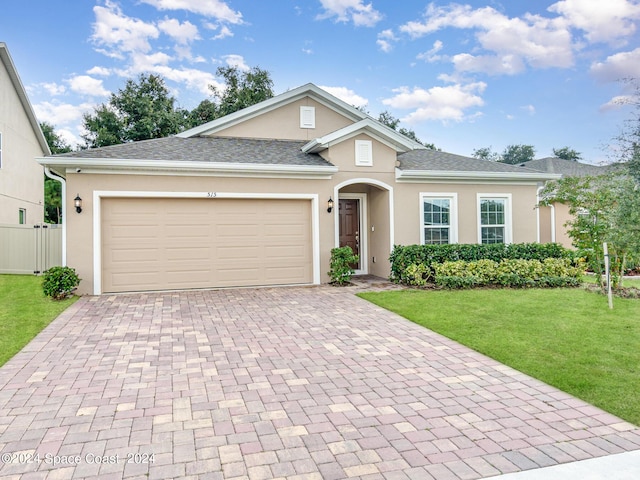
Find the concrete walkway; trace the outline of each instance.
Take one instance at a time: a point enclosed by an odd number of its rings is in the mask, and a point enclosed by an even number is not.
[[[598,409],[355,297],[356,288],[323,287],[258,289],[84,297],[51,324],[20,353],[0,369],[0,478],[252,479],[475,479],[552,466],[640,449],[640,429]]]

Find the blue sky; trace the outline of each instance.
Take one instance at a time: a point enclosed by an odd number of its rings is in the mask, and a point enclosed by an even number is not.
[[[614,0],[442,1],[394,0],[135,0],[33,0],[4,2],[0,23],[0,41],[6,42],[39,120],[50,122],[71,143],[80,141],[82,115],[141,73],[161,74],[181,107],[191,109],[208,96],[207,86],[221,81],[214,75],[218,66],[259,67],[270,71],[277,94],[311,81],[353,105],[362,106],[374,117],[386,110],[402,121],[401,125],[414,130],[419,138],[453,154],[470,155],[475,148],[490,147],[499,153],[509,144],[534,144],[538,158],[552,155],[552,148],[568,146],[582,152],[585,161],[596,164],[611,158],[607,147],[631,112],[631,107],[619,105],[630,93],[619,79],[640,76],[640,0]]]

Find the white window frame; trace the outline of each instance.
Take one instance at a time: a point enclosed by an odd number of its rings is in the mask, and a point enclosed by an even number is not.
[[[370,140],[355,140],[355,166],[373,166],[373,142]]]
[[[424,216],[424,203],[426,199],[445,199],[450,201],[449,224],[449,244],[453,244],[458,243],[458,198],[457,193],[443,192],[422,192],[419,194],[420,204],[420,217],[419,221],[420,243],[422,245],[426,244],[424,232],[425,231]]]
[[[503,200],[505,205],[504,214],[505,218],[504,229],[505,229],[504,236],[504,244],[509,244],[513,243],[512,224],[512,194],[508,193],[477,193],[477,236],[478,244],[482,244],[482,234],[481,205],[483,200]],[[500,225],[483,225],[486,226],[502,226]]]
[[[311,106],[300,106],[300,128],[305,129],[315,129],[316,124],[315,121],[315,107]]]

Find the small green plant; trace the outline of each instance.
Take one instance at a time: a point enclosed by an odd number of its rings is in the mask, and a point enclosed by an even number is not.
[[[44,294],[56,300],[64,299],[72,293],[80,283],[80,279],[73,268],[57,266],[58,267],[53,267],[44,272],[42,285]]]
[[[330,270],[328,273],[331,279],[331,283],[338,285],[344,285],[349,283],[352,276],[355,272],[351,265],[356,264],[359,260],[359,256],[354,254],[353,250],[348,246],[336,248],[331,250]]]

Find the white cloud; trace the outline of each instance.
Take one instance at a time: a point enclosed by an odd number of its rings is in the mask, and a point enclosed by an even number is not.
[[[85,72],[90,75],[107,76],[111,75],[111,70],[107,68],[98,66],[95,66]]]
[[[226,2],[218,0],[141,0],[142,2],[153,6],[159,10],[183,10],[198,14],[224,22],[235,24],[242,24],[242,14],[231,9]]]
[[[36,86],[37,89],[42,88],[47,91],[48,94],[52,96],[62,95],[66,92],[66,88],[64,85],[60,85],[56,83],[41,83]]]
[[[228,66],[235,67],[242,71],[249,71],[250,67],[246,64],[244,59],[241,55],[233,54],[223,56],[224,61],[226,62]]]
[[[632,104],[635,100],[634,96],[623,95],[619,95],[614,97],[605,104],[601,105],[600,110],[603,111],[616,110],[621,108],[626,105]]]
[[[316,18],[323,19],[336,17],[336,21],[346,23],[350,21],[356,26],[361,26],[372,27],[382,19],[382,14],[378,11],[374,9],[372,3],[366,4],[361,0],[320,0],[325,11]]]
[[[411,21],[401,26],[400,31],[416,39],[446,28],[468,29],[475,30],[480,49],[476,48],[473,54],[464,52],[451,57],[457,70],[464,71],[484,72],[494,74],[511,74],[521,72],[527,64],[534,68],[569,67],[573,65],[573,49],[572,38],[566,21],[561,18],[550,19],[536,15],[526,14],[521,18],[510,18],[490,7],[486,7],[475,9],[469,5],[452,4],[448,6],[440,7],[430,4],[426,11],[422,21]]]
[[[198,28],[188,21],[181,23],[176,19],[171,19],[165,18],[165,20],[159,22],[158,27],[162,32],[168,35],[181,45],[186,45],[200,38],[199,35]]]
[[[314,53],[312,49],[307,48],[303,48],[302,51],[304,53],[308,55],[312,55]]]
[[[466,116],[465,111],[471,108],[484,106],[484,102],[480,95],[485,89],[487,85],[483,82],[464,84],[456,84],[442,87],[438,86],[429,89],[402,87],[394,89],[395,97],[383,100],[383,104],[397,109],[411,110],[413,111],[400,120],[412,124],[428,120],[455,121],[460,121],[477,117],[481,113],[477,112]]]
[[[233,32],[225,25],[217,25],[209,23],[206,23],[205,26],[207,28],[215,31],[219,29],[219,33],[210,38],[216,40],[220,40],[225,38],[234,36]]]
[[[530,105],[525,105],[520,107],[521,110],[525,111],[528,115],[532,116],[535,115],[536,111],[536,109],[533,105],[529,104]]]
[[[92,40],[100,47],[105,47],[102,51],[111,56],[118,57],[124,52],[148,52],[151,48],[149,40],[158,38],[159,32],[155,26],[135,18],[125,16],[119,6],[107,0],[104,7],[96,5],[93,9],[96,19],[93,28]]]
[[[364,107],[368,104],[368,100],[358,95],[352,90],[345,87],[340,87],[320,86],[318,87],[324,90],[352,106],[359,107]]]
[[[640,48],[636,48],[635,50],[617,53],[606,58],[603,62],[599,62],[592,64],[590,71],[593,76],[601,82],[612,82],[620,80],[624,78],[640,78]]]
[[[562,0],[548,7],[549,11],[557,13],[565,18],[572,27],[585,31],[585,38],[592,43],[598,42],[617,43],[625,37],[629,37],[635,33],[636,29],[634,21],[640,19],[640,5],[629,0]]]
[[[442,50],[443,46],[443,42],[439,40],[436,40],[433,45],[431,49],[423,53],[417,55],[417,58],[431,63],[438,61],[443,57],[441,55],[437,55],[438,52]]]
[[[68,82],[71,90],[76,93],[88,96],[106,96],[111,93],[103,87],[103,80],[93,78],[87,75],[79,75],[71,78]]]
[[[72,124],[81,120],[84,113],[91,111],[95,105],[90,103],[83,103],[78,105],[74,105],[66,103],[52,102],[42,102],[33,105],[37,118],[41,122],[47,122],[57,127]]]
[[[376,43],[382,51],[386,53],[390,52],[393,48],[392,42],[398,41],[392,30],[386,29],[378,34]]]

